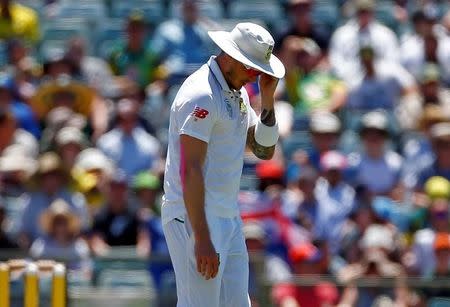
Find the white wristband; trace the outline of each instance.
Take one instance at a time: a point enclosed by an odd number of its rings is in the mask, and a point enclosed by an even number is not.
[[[277,144],[278,139],[279,137],[278,126],[277,122],[274,126],[267,126],[260,121],[262,120],[258,120],[257,124],[256,124],[254,136],[257,143],[261,145],[266,147],[270,147]]]

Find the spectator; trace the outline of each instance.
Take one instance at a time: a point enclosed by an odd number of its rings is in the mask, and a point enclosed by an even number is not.
[[[295,306],[337,306],[339,299],[339,293],[334,283],[318,281],[314,286],[304,285],[297,286],[291,283],[283,282],[276,284],[272,290],[272,294],[277,305],[282,307]],[[326,245],[322,241],[315,246],[308,242],[298,246],[298,256],[293,265],[293,271],[300,276],[326,274],[328,267],[329,256]]]
[[[441,117],[450,117],[450,92],[444,85],[440,78],[441,74],[439,71],[439,67],[435,64],[430,63],[423,66],[423,70],[418,77],[419,93],[419,99],[415,100],[409,100],[408,103],[402,104],[402,108],[399,108],[397,116],[401,124],[404,129],[415,129],[420,128],[418,124],[420,123],[422,117],[433,109],[440,108],[439,113],[442,113]]]
[[[82,132],[78,128],[74,127],[65,127],[59,130],[55,138],[56,148],[57,152],[61,159],[65,171],[68,175],[72,171],[77,157],[82,150],[87,144],[87,142]]]
[[[107,129],[108,114],[105,101],[101,98],[91,89],[83,83],[73,80],[69,75],[59,75],[56,79],[45,83],[40,86],[32,100],[32,106],[40,120],[54,108],[61,107],[66,107],[77,113],[81,114],[89,118],[91,126],[93,130],[93,139],[95,140]]]
[[[450,262],[450,237],[449,233],[437,233],[435,237],[434,244],[434,248],[436,261],[436,265],[433,276],[436,277],[446,277],[450,276],[450,270],[449,266]],[[442,295],[442,293],[434,296],[450,296],[450,291],[444,291],[447,295]]]
[[[2,200],[0,200],[0,249],[5,249],[18,248],[18,245],[9,237],[8,236],[6,229],[5,231],[6,210],[2,202]]]
[[[273,290],[274,301],[279,303],[276,305],[282,307],[319,306],[323,307],[330,306],[342,306],[339,303],[339,294],[338,290],[334,284],[329,282],[318,282],[315,286],[296,287],[293,285],[284,283],[276,285]]]
[[[21,61],[28,57],[29,50],[26,45],[25,41],[19,38],[12,38],[7,41],[6,49],[7,53],[7,63],[13,67],[17,67]]]
[[[357,263],[363,255],[361,250],[358,245],[361,241],[367,229],[373,225],[389,226],[393,231],[396,228],[391,225],[378,214],[370,203],[360,202],[343,226],[342,239],[339,250],[339,254],[332,259],[332,274],[338,274],[340,270],[348,264]]]
[[[39,125],[31,108],[25,103],[17,99],[15,93],[14,94],[15,87],[13,79],[3,74],[0,78],[0,109],[11,112],[13,116],[16,120],[19,127],[29,132],[36,138],[40,138],[40,129]]]
[[[272,253],[269,247],[269,239],[266,227],[261,223],[254,221],[249,221],[243,224],[243,231],[249,253],[264,257],[263,263],[256,263],[250,262],[249,293],[252,302],[255,302],[259,298],[261,289],[259,287],[258,279],[265,278],[274,284],[286,281],[291,277],[291,273],[287,263],[280,257]]]
[[[308,159],[310,164],[319,171],[320,165],[320,161],[321,157],[325,152],[336,149],[339,139],[341,129],[341,125],[340,121],[337,116],[331,113],[325,112],[318,112],[312,114],[310,120],[310,131],[312,139],[313,148],[311,150],[308,154]]]
[[[326,242],[332,255],[336,254],[339,248],[342,237],[342,229],[347,218],[355,208],[355,190],[343,180],[343,171],[347,168],[348,164],[347,159],[340,153],[336,151],[328,151],[321,156],[320,163],[320,168],[322,172],[322,176],[317,181],[315,189],[315,197],[318,203],[319,209],[316,227],[316,237]]]
[[[11,113],[6,110],[0,110],[0,153],[4,151],[8,146],[15,144],[19,144],[24,147],[28,154],[33,157],[37,157],[39,146],[34,136],[28,132],[22,129],[17,128],[17,124],[16,120]]]
[[[439,66],[443,79],[448,83],[450,76],[450,69],[447,68],[450,62],[450,39],[443,35],[438,35],[435,31],[438,19],[437,12],[433,10],[427,9],[421,11],[417,11],[412,18],[414,29],[414,33],[408,34],[402,39],[401,50],[401,61],[405,68],[418,79],[419,79],[427,64],[431,63]]]
[[[45,128],[43,132],[40,140],[41,150],[43,152],[48,151],[56,147],[56,134],[62,129],[66,127],[72,127],[76,128],[80,130],[85,130],[87,124],[87,120],[85,116],[81,114],[75,112],[69,108],[64,106],[56,107],[49,111],[44,120],[44,124]]]
[[[361,123],[360,135],[362,140],[363,152],[352,154],[350,160],[351,168],[353,168],[354,181],[356,186],[363,186],[373,195],[389,195],[399,183],[403,160],[401,156],[388,148],[387,142],[389,138],[389,124],[387,116],[381,111],[372,111],[363,116]]]
[[[33,56],[32,51],[26,44],[24,40],[20,39],[11,39],[7,41],[6,50],[6,54],[8,63],[4,70],[11,73],[14,80],[13,84],[15,85],[15,94],[18,99],[28,103],[31,97],[33,96],[37,86],[41,72],[41,66]]]
[[[375,0],[355,0],[356,10],[356,18],[352,18],[347,23],[336,30],[331,39],[330,48],[330,63],[337,76],[349,84],[354,84],[354,80],[360,78],[363,70],[360,63],[354,60],[358,57],[358,52],[362,46],[373,45],[374,52],[380,59],[396,63],[399,61],[399,49],[397,40],[395,34],[388,28],[374,20],[374,16]]]
[[[417,165],[416,172],[416,190],[422,191],[425,183],[428,179],[434,176],[441,176],[450,181],[450,156],[449,152],[450,148],[450,123],[442,122],[444,123],[437,123],[430,128],[430,136],[434,154],[434,157],[425,161],[424,165]]]
[[[169,257],[169,252],[163,231],[159,205],[157,201],[158,193],[161,187],[160,180],[154,175],[149,172],[141,172],[134,178],[132,186],[138,202],[137,211],[138,217],[140,221],[147,229],[150,242],[149,252],[151,256],[160,257]],[[163,283],[163,279],[168,273],[174,271],[171,263],[156,261],[149,262],[149,269],[152,275],[155,280],[156,286],[160,289]]]
[[[243,191],[239,192],[238,202],[240,207],[241,217],[244,223],[251,223],[256,222],[262,227],[267,236],[265,243],[265,250],[283,257],[285,256],[285,247],[290,244],[288,238],[292,228],[288,221],[283,215],[281,209],[286,199],[283,189],[284,184],[283,179],[284,168],[281,163],[274,161],[261,161],[256,165],[255,172],[258,179],[255,190]]]
[[[153,218],[159,216],[160,207],[159,201],[157,199],[158,193],[161,187],[160,179],[153,174],[147,171],[144,171],[137,174],[133,180],[132,187],[135,193],[137,205],[138,214],[141,220],[146,221]]]
[[[60,49],[52,49],[43,54],[42,80],[41,84],[42,83],[58,79],[59,76],[63,75],[67,75],[74,79],[78,81],[83,81],[85,80],[80,80],[81,76],[76,74],[77,72],[69,59],[65,55],[64,50]]]
[[[107,197],[107,202],[99,213],[95,217],[91,237],[91,248],[96,255],[105,255],[110,251],[111,247],[118,246],[135,246],[138,254],[143,255],[148,255],[150,244],[147,233],[140,223],[136,214],[131,210],[128,195],[127,178],[123,171],[119,170],[110,178],[106,193]]]
[[[89,247],[85,241],[78,237],[81,229],[81,222],[78,215],[73,212],[69,205],[64,201],[59,199],[54,201],[40,216],[39,221],[44,232],[45,236],[37,238],[30,247],[30,255],[36,259],[54,259],[63,261],[66,263],[69,270],[82,270],[86,271],[90,269],[89,256]]]
[[[0,201],[4,211],[3,230],[12,238],[16,239],[18,236],[23,211],[29,196],[29,190],[27,185],[29,178],[33,175],[37,168],[37,164],[34,158],[29,156],[25,148],[20,145],[17,144],[7,147],[0,158]]]
[[[141,171],[150,170],[156,167],[158,163],[160,154],[160,145],[158,140],[154,137],[146,132],[138,123],[138,105],[136,101],[128,99],[122,99],[117,104],[118,121],[116,127],[107,133],[100,137],[97,143],[97,147],[104,152],[106,156],[115,162],[118,167],[124,171],[128,178],[132,178]]]
[[[153,41],[153,45],[155,49],[163,58],[163,62],[169,76],[169,82],[172,84],[180,83],[195,70],[208,60],[213,48],[212,44],[207,34],[207,29],[210,27],[209,22],[200,16],[197,0],[181,0],[181,18],[170,20],[161,24],[156,30]]]
[[[441,27],[442,35],[450,36],[450,11],[447,11],[442,18],[441,22],[442,24],[442,29]]]
[[[81,37],[74,37],[68,43],[65,57],[70,63],[79,76],[80,75],[82,80],[85,80],[88,85],[93,88],[99,93],[105,95],[109,94],[107,90],[110,90],[111,82],[113,82],[113,77],[109,65],[103,59],[87,55],[86,46],[86,41]]]
[[[150,134],[155,135],[156,131],[156,128],[159,128],[158,124],[164,121],[163,116],[161,115],[159,107],[165,107],[163,106],[157,106],[153,105],[153,101],[147,97],[146,91],[140,88],[138,84],[128,78],[123,76],[124,77],[115,77],[115,91],[114,89],[115,95],[114,100],[119,101],[124,98],[138,102],[138,118],[139,124],[144,130]],[[117,125],[118,117],[117,112],[111,112],[111,114],[108,126],[108,131],[112,129]],[[150,92],[154,94],[154,91]]]
[[[331,72],[320,66],[320,58],[321,50],[315,42],[309,39],[291,36],[285,38],[281,53],[284,59],[284,63],[287,68],[287,72],[285,80],[285,89],[289,102],[294,106],[297,113],[304,114],[318,110],[323,110],[333,112],[338,111],[345,104],[347,91],[346,86],[331,74]]]
[[[41,66],[33,57],[27,55],[11,68],[12,73],[13,71],[13,76],[15,87],[15,94],[19,100],[21,100],[28,104],[30,104],[31,99],[34,95],[36,91],[39,80],[40,82]]]
[[[441,106],[444,113],[448,116],[450,116],[450,95],[449,91],[440,80],[440,76],[439,67],[433,63],[425,65],[421,74],[419,78],[420,84],[420,92],[422,99],[422,106],[431,105],[435,104]]]
[[[416,135],[406,140],[402,147],[402,153],[405,159],[404,182],[408,188],[415,188],[417,177],[417,171],[429,164],[434,160],[433,148],[430,135],[431,127],[437,123],[446,122],[449,120],[441,106],[433,104],[430,104],[425,106],[418,119],[413,118],[416,129]]]
[[[33,107],[39,118],[43,118],[51,109],[58,107],[66,107],[76,112],[87,116],[91,114],[92,102],[94,94],[93,91],[83,84],[75,81],[67,74],[58,74],[55,80],[52,80],[41,85],[38,89],[35,96],[32,100]]]
[[[0,5],[1,20],[0,27],[0,39],[8,39],[12,37],[16,37],[24,39],[33,44],[37,43],[40,38],[40,27],[37,12],[30,8],[18,3],[13,0],[1,0]]]
[[[158,56],[152,49],[147,47],[147,25],[145,21],[143,13],[139,10],[135,10],[130,13],[126,22],[126,30],[127,38],[125,42],[119,42],[116,47],[111,53],[108,60],[112,70],[115,75],[123,75],[138,83],[141,88],[143,89],[153,82],[159,79],[163,76],[159,64]]]
[[[398,229],[407,238],[416,231],[425,227],[428,223],[428,212],[425,199],[418,197],[411,196],[410,190],[403,185],[398,185],[391,193],[390,197],[382,196],[377,196],[373,198],[369,204],[377,219],[382,221],[385,223],[390,223]]]
[[[395,239],[391,230],[387,226],[377,225],[371,225],[365,232],[360,242],[360,247],[362,251],[362,258],[357,263],[351,264],[343,268],[339,274],[338,278],[343,283],[351,284],[357,279],[362,277],[371,278],[377,278],[381,277],[390,278],[395,278],[397,281],[396,288],[392,289],[374,288],[366,288],[356,289],[357,293],[351,305],[357,307],[370,306],[381,299],[388,300],[393,304],[406,304],[402,301],[404,298],[398,294],[400,293],[400,288],[405,286],[400,282],[403,275],[404,277],[404,271],[400,265],[389,259],[395,245]]]
[[[71,172],[72,186],[73,190],[81,193],[85,196],[90,214],[92,216],[96,215],[106,201],[105,196],[107,192],[105,186],[108,177],[112,175],[114,166],[113,162],[108,159],[101,151],[95,148],[86,148],[78,154]]]
[[[299,202],[290,202],[283,204],[283,211],[285,215],[289,217],[298,224],[307,230],[313,233],[315,232],[315,227],[318,223],[317,216],[318,218],[318,206],[314,191],[318,177],[318,173],[313,167],[304,167],[300,172],[297,185],[301,195]]]
[[[290,27],[284,32],[280,36],[274,46],[282,46],[288,37],[293,36],[300,38],[308,38],[315,42],[325,53],[328,51],[328,47],[331,36],[330,29],[320,24],[315,24],[311,15],[314,4],[314,0],[288,0],[288,9],[291,19]]]
[[[448,218],[449,214],[448,203],[447,199],[450,195],[448,187],[447,190],[447,194],[444,199],[440,197],[432,200],[428,210],[428,219],[429,223],[428,227],[419,230],[414,234],[411,254],[407,262],[405,263],[410,270],[416,274],[426,277],[427,276],[431,276],[436,264],[433,248],[433,243],[436,237],[436,233],[443,232],[449,232],[449,223]]]
[[[79,217],[82,222],[82,229],[86,230],[90,222],[88,216],[85,200],[81,194],[69,192],[67,185],[65,175],[60,158],[53,152],[48,152],[39,157],[38,164],[39,164],[36,176],[36,182],[38,182],[37,189],[31,193],[24,209],[21,224],[21,245],[27,247],[37,238],[43,235],[43,231],[38,222],[40,216],[56,199],[61,199],[68,203],[69,205]]]
[[[364,71],[361,79],[358,81],[354,78],[354,86],[349,94],[347,105],[350,109],[369,110],[380,108],[391,111],[398,107],[402,99],[412,97],[417,91],[414,79],[403,67],[396,63],[383,60],[376,51],[372,45],[361,46],[359,57]]]
[[[431,280],[431,279],[446,278],[450,275],[449,265],[450,261],[450,238],[448,232],[440,232],[435,235],[433,240],[431,250],[432,248],[433,259],[435,259],[433,270],[426,277]],[[447,298],[450,296],[450,292],[447,287],[439,287],[435,288],[425,289],[425,296],[428,298],[438,297],[443,298]]]

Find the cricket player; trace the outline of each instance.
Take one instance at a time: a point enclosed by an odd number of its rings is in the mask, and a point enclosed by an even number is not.
[[[251,306],[248,295],[248,256],[237,201],[246,144],[260,159],[272,159],[278,138],[278,130],[274,110],[274,93],[278,80],[284,76],[285,68],[279,59],[272,54],[274,41],[270,33],[261,26],[251,23],[239,23],[231,32],[221,31],[208,32],[209,36],[223,50],[217,57],[213,56],[208,62],[186,79],[179,90],[171,107],[168,152],[166,163],[164,188],[165,192],[162,210],[163,228],[175,272],[179,307],[214,307],[218,306],[237,307]],[[261,97],[261,117],[257,116],[249,103],[249,97],[243,85],[258,80]]]

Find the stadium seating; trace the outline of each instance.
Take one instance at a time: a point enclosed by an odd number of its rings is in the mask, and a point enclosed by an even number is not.
[[[48,22],[44,24],[43,29],[43,39],[41,44],[39,54],[40,52],[41,57],[46,55],[56,50],[63,49],[69,38],[76,36],[80,36],[86,38],[89,43],[91,35],[90,29],[88,24],[84,18],[59,18]],[[88,44],[87,48],[89,53],[91,53],[91,46],[92,45]]]
[[[249,2],[239,1],[235,1],[229,4],[229,17],[232,18],[242,19],[246,19],[251,18],[260,19],[267,23],[271,27],[276,27],[276,24],[281,22],[285,19],[285,15],[280,5],[277,1],[265,0],[256,0]]]
[[[333,29],[337,27],[340,21],[339,10],[338,6],[335,3],[322,1],[320,3],[316,3],[313,8],[312,15],[313,21],[318,24],[325,25]]]
[[[96,22],[103,19],[107,17],[107,11],[105,5],[100,1],[82,1],[80,2],[76,1],[71,2],[64,2],[59,5],[57,12],[57,16],[62,18],[73,17],[77,17],[84,18],[91,22]]]
[[[111,17],[116,18],[126,18],[133,10],[138,9],[142,10],[148,22],[153,25],[157,25],[166,18],[165,9],[163,3],[160,1],[132,0],[134,1],[116,1],[112,2],[111,13]]]
[[[110,54],[111,50],[117,42],[119,40],[125,36],[124,23],[122,19],[111,19],[104,19],[97,27],[95,36],[96,54],[102,58],[106,58]]]
[[[208,1],[202,0],[204,1],[199,1],[199,11],[202,16],[205,16],[215,20],[223,18],[225,14],[223,6],[220,1]],[[169,9],[169,17],[180,17],[180,11],[181,1],[171,1]]]

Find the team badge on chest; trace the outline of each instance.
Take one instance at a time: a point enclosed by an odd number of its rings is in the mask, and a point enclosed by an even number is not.
[[[247,107],[245,103],[242,98],[239,98],[239,102],[240,110],[241,115],[245,115],[247,112]]]

